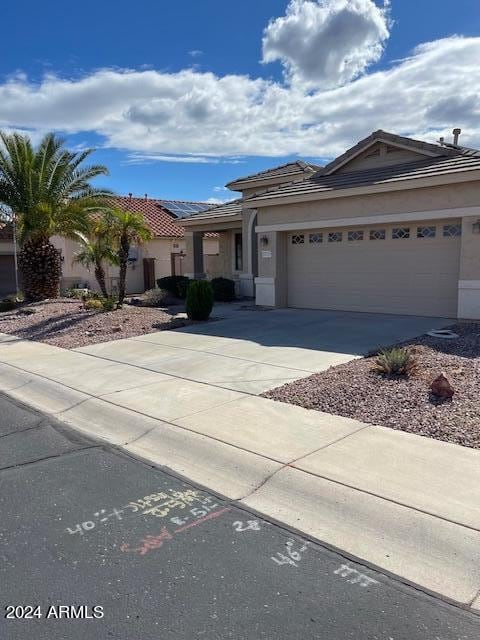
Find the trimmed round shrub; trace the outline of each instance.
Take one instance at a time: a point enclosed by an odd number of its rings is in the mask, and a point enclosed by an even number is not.
[[[162,278],[157,279],[157,285],[159,288],[167,291],[176,297],[185,298],[186,294],[186,290],[190,280],[187,276],[167,276]]]
[[[235,298],[235,284],[233,280],[226,278],[220,277],[211,279],[211,284],[213,289],[214,299],[221,302],[232,302]]]
[[[197,321],[207,321],[213,308],[213,290],[210,282],[203,280],[195,280],[190,283],[187,290],[186,299],[186,311],[189,319]]]

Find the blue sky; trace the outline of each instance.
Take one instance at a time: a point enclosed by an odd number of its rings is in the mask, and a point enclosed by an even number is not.
[[[123,0],[113,3],[87,0],[76,6],[54,0],[47,3],[19,0],[2,7],[4,29],[0,62],[0,128],[28,130],[34,139],[52,128],[66,136],[69,146],[96,146],[95,160],[108,166],[111,174],[104,182],[118,192],[169,198],[206,200],[232,197],[221,187],[233,178],[299,157],[324,162],[378,127],[435,140],[438,135],[448,135],[453,126],[462,126],[465,143],[480,144],[479,67],[480,51],[480,3],[476,0],[392,0],[389,6],[369,0],[246,0],[240,4],[216,0],[188,0],[176,3],[147,0],[137,4]]]

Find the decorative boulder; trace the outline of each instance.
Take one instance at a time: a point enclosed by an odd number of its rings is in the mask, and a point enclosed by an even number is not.
[[[430,385],[430,389],[433,395],[445,399],[452,398],[455,392],[455,391],[450,381],[443,372],[435,378]]]

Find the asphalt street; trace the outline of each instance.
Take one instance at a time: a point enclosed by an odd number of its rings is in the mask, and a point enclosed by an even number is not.
[[[11,640],[139,640],[198,639],[347,640],[479,640],[480,617],[449,604],[366,567],[170,474],[107,446],[86,439],[46,417],[0,395],[0,638]]]

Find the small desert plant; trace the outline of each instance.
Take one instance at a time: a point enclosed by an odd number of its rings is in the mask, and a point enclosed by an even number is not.
[[[83,299],[87,294],[86,295],[86,290],[83,288],[70,288],[65,290],[64,295],[64,296],[68,298],[79,299]]]
[[[211,280],[211,284],[213,289],[214,297],[215,301],[230,302],[235,299],[235,284],[233,280],[226,278],[218,277]]]
[[[146,291],[144,295],[143,304],[145,306],[153,307],[164,306],[168,303],[169,298],[171,298],[171,294],[167,291],[162,289],[155,288]]]
[[[108,311],[112,311],[115,309],[117,301],[115,297],[113,296],[108,296],[100,299],[102,306],[103,311],[108,312]]]
[[[186,294],[186,290],[190,281],[189,277],[183,276],[168,276],[157,279],[157,284],[159,288],[167,291],[173,295],[180,298],[185,298]]]
[[[89,298],[84,301],[84,308],[88,310],[103,310],[104,308],[103,303],[101,299],[93,298]]]
[[[202,280],[192,281],[188,286],[186,298],[186,310],[188,318],[192,320],[203,321],[208,320],[213,307],[213,290],[211,285],[208,281]]]
[[[380,374],[387,375],[408,376],[415,372],[417,368],[417,361],[413,354],[406,347],[395,347],[380,351],[374,361],[373,370]]]

